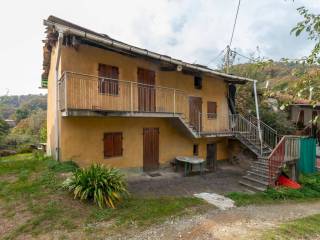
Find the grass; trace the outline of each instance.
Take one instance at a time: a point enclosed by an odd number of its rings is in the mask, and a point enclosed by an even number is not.
[[[315,237],[319,237],[320,235],[320,229],[319,225],[320,219],[320,214],[316,214],[318,215],[313,215],[308,217],[302,218],[283,224],[281,224],[278,228],[271,230],[268,231],[263,234],[262,239],[267,240],[279,239],[280,240],[303,239],[315,239]]]
[[[113,220],[116,225],[123,225],[127,226],[132,224],[140,226],[145,226],[159,222],[161,222],[171,216],[178,216],[183,214],[187,214],[186,208],[187,209],[194,206],[198,206],[205,205],[201,199],[189,197],[163,197],[159,198],[150,198],[146,199],[132,198],[125,202],[120,205],[118,209],[110,209],[96,210],[92,213],[91,218],[97,221],[106,220]]]
[[[237,206],[240,206],[254,204],[265,204],[278,202],[291,201],[308,201],[313,200],[320,199],[320,173],[312,174],[311,175],[301,176],[300,181],[302,185],[302,189],[293,189],[281,187],[272,189],[267,189],[266,191],[252,194],[236,192],[232,192],[226,195],[230,198],[234,200]]]
[[[14,239],[20,236],[38,236],[42,234],[46,234],[52,237],[55,231],[62,231],[61,236],[66,233],[73,232],[83,232],[83,234],[91,234],[87,230],[86,225],[91,227],[99,223],[105,222],[110,223],[110,228],[120,230],[131,226],[145,227],[175,217],[188,214],[194,214],[199,211],[209,208],[209,206],[201,200],[192,197],[186,198],[182,197],[143,198],[132,197],[121,203],[117,209],[100,209],[92,203],[78,201],[73,199],[72,196],[61,188],[61,184],[66,177],[65,174],[73,171],[78,167],[72,162],[67,162],[59,163],[48,158],[37,155],[27,154],[21,154],[13,156],[0,158],[0,217],[14,227],[6,230],[3,239]],[[97,229],[92,228],[93,233],[97,235]],[[109,232],[108,228],[104,228],[103,231]]]

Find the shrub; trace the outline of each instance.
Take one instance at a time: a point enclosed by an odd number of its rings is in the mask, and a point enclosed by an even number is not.
[[[91,200],[95,203],[101,208],[105,206],[112,208],[115,208],[115,205],[128,195],[127,186],[123,176],[117,169],[106,167],[102,165],[94,164],[87,168],[83,168],[79,169],[74,172],[73,176],[65,180],[63,187],[67,189],[71,192],[73,192],[74,198],[78,198],[81,200]]]

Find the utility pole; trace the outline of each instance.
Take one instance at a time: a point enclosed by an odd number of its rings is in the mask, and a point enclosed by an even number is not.
[[[231,53],[230,49],[230,45],[227,45],[226,50],[227,48],[225,59],[225,70],[227,74],[229,74],[230,60],[230,51]]]

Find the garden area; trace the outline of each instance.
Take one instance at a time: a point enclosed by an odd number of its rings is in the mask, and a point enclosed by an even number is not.
[[[165,196],[143,197],[127,190],[127,181],[118,170],[95,165],[85,169],[81,169],[72,161],[59,163],[44,155],[37,153],[20,154],[0,158],[0,223],[0,234],[3,239],[49,239],[54,236],[58,239],[97,239],[101,238],[118,239],[124,236],[129,239],[146,239],[152,233],[160,239],[171,239],[184,234],[194,234],[193,229],[198,229],[205,222],[219,220],[221,225],[230,219],[230,215],[241,217],[241,221],[248,217],[248,213],[253,214],[251,218],[258,218],[265,213],[272,212],[276,215],[286,215],[286,211],[304,211],[295,213],[295,218],[285,218],[275,227],[266,230],[256,239],[303,239],[308,236],[314,236],[320,233],[315,226],[319,218],[317,210],[320,197],[320,174],[315,174],[301,177],[300,182],[303,187],[297,190],[283,188],[269,189],[264,192],[256,193],[231,192],[225,195],[235,201],[237,207],[227,211],[221,211],[200,199],[190,196]],[[145,238],[140,236],[141,232],[145,234]],[[193,239],[186,235],[184,239]],[[235,221],[234,216],[230,220]],[[293,236],[288,238],[283,236]],[[309,210],[305,211],[302,207]]]
[[[99,236],[109,236],[131,228],[144,228],[153,224],[160,223],[174,217],[198,214],[211,207],[201,200],[196,198],[188,197],[139,198],[128,194],[122,201],[117,204],[116,209],[111,208],[104,205],[100,207],[91,201],[79,201],[63,187],[63,182],[79,168],[72,162],[59,163],[39,154],[19,154],[0,158],[0,216],[0,234],[3,239],[10,239],[51,238],[54,234],[59,239],[90,238],[95,239]]]

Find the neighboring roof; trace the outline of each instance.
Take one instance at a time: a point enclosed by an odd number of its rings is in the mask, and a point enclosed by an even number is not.
[[[44,42],[49,46],[52,39],[57,38],[57,32],[63,31],[66,34],[68,34],[79,37],[97,45],[109,48],[118,50],[122,52],[130,53],[131,55],[142,56],[153,59],[157,60],[164,63],[173,65],[180,66],[184,69],[189,70],[196,71],[204,73],[211,75],[217,76],[228,82],[232,83],[243,84],[249,81],[256,81],[251,79],[243,77],[222,73],[214,70],[202,65],[189,63],[173,58],[169,56],[163,55],[144,49],[133,46],[111,38],[108,35],[95,32],[62,19],[58,18],[54,16],[49,16],[47,20],[44,20],[44,23],[47,27],[47,38]],[[45,80],[47,79],[48,69],[48,61],[44,61],[44,73],[42,79]],[[49,51],[51,51],[50,47],[48,47]]]

